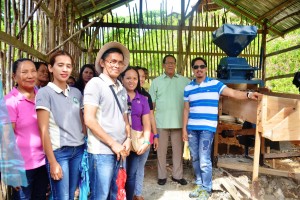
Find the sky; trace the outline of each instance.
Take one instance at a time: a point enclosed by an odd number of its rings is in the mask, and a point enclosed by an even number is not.
[[[175,12],[180,13],[181,7],[181,0],[168,0],[167,3],[168,7],[167,8],[167,13]],[[148,0],[147,3],[147,7],[148,11],[155,10],[160,10],[160,7],[163,2],[164,7],[166,3],[166,0]],[[118,16],[129,16],[129,12],[127,7],[125,5],[113,10],[113,13],[117,13]],[[139,11],[139,4],[140,0],[135,0],[129,3],[130,7],[134,8],[136,3],[138,9]],[[189,13],[190,10],[191,12],[191,6],[197,3],[198,0],[190,0],[190,4],[189,4],[187,13]],[[143,0],[143,11],[146,10],[146,2],[147,1]],[[186,8],[188,1],[189,0],[185,0]]]

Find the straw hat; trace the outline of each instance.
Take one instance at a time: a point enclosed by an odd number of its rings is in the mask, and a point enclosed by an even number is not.
[[[109,42],[102,46],[97,55],[95,63],[95,67],[99,74],[103,72],[103,67],[100,66],[100,62],[101,58],[106,51],[112,48],[116,48],[120,50],[123,54],[125,67],[124,67],[123,71],[128,67],[130,58],[130,53],[128,49],[122,44],[118,42]]]

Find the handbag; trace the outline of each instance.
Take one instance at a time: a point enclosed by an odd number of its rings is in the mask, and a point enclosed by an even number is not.
[[[138,151],[143,144],[144,142],[144,136],[143,131],[138,131],[133,129],[132,126],[131,109],[131,102],[128,102],[128,118],[130,126],[131,136],[131,151],[136,152]]]
[[[137,131],[133,129],[132,128],[131,111],[131,102],[128,102],[128,117],[131,130],[131,151],[136,152],[138,151],[143,144],[144,142],[144,138],[143,131]],[[114,96],[120,111],[122,113],[121,107],[118,99],[112,85],[110,85],[110,88]]]

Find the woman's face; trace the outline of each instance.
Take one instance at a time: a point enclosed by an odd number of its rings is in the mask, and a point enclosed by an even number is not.
[[[92,70],[93,69],[91,69],[87,67],[86,67],[83,72],[82,74],[82,78],[85,83],[86,83],[93,78],[94,74]]]
[[[49,71],[54,74],[53,75],[54,81],[63,82],[67,82],[68,79],[71,74],[72,70],[72,61],[70,57],[66,55],[60,55],[55,58],[55,62],[54,65],[49,67]]]
[[[145,74],[144,70],[140,69],[138,70],[140,82],[141,87],[143,87],[143,86],[145,82],[146,77]]]
[[[33,89],[35,86],[37,78],[37,72],[34,63],[31,61],[24,61],[19,63],[15,74],[13,74],[14,81],[18,84],[18,87],[24,89],[28,90],[29,89]]]
[[[138,82],[138,75],[136,71],[132,69],[131,69],[127,71],[126,71],[125,75],[123,79],[123,84],[127,91],[134,91],[137,86]]]
[[[46,65],[42,64],[41,64],[37,72],[37,77],[38,81],[43,82],[49,82],[49,73],[47,68]]]

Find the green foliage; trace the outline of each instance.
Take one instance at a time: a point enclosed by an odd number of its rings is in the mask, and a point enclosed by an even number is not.
[[[284,53],[273,56],[267,58],[266,67],[266,77],[270,77],[294,73],[300,70],[300,52],[299,48],[285,53]],[[300,29],[298,29],[288,34],[283,38],[278,38],[271,41],[267,43],[267,54],[295,46],[300,44]],[[287,78],[267,81],[266,86],[270,88],[273,91],[278,92],[293,93],[298,94],[299,90],[292,83],[293,77],[291,78]]]

